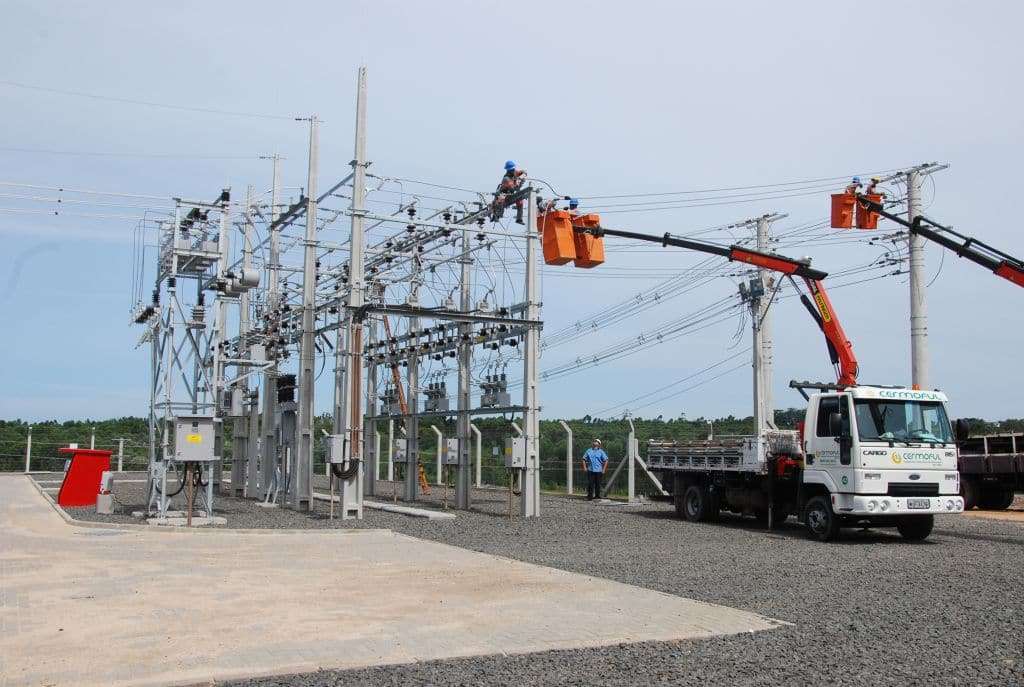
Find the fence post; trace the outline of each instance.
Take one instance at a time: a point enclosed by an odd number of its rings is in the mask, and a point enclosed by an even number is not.
[[[123,472],[124,443],[124,439],[119,437],[118,442],[117,471],[118,473]]]
[[[572,430],[565,421],[559,419],[559,422],[567,434],[566,453],[566,493],[571,496],[574,492],[573,477],[574,479],[573,456],[573,434]]]
[[[32,436],[32,428],[30,425],[28,429],[28,434],[26,443],[25,458],[25,473],[29,473],[31,470],[31,458]]]
[[[437,467],[436,471],[437,475],[436,484],[442,484],[442,471],[443,467],[442,462],[442,451],[443,435],[436,425],[431,425],[432,430],[435,432],[437,440],[437,448],[436,453]]]
[[[387,481],[394,481],[394,463],[393,459],[394,447],[394,420],[389,418],[388,425],[388,440],[387,463]]]
[[[627,502],[632,503],[635,499],[635,459],[636,455],[635,450],[635,427],[632,418],[627,418],[630,427],[630,431],[628,436],[627,457],[628,464],[627,467]]]
[[[95,432],[96,428],[92,426],[90,437],[90,448],[91,450],[95,449]]]
[[[476,487],[482,487],[482,438],[480,430],[473,424],[470,424],[470,428],[475,437],[476,458],[475,469],[475,483]]]

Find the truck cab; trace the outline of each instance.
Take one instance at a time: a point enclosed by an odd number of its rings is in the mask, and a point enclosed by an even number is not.
[[[947,399],[943,392],[900,388],[857,386],[811,395],[802,434],[804,461],[802,485],[805,520],[813,535],[822,540],[832,539],[842,526],[896,527],[907,539],[924,539],[931,532],[935,514],[964,512],[964,502],[960,495],[957,447],[946,409]]]

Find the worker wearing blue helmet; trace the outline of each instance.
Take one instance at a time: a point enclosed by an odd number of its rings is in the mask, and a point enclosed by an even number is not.
[[[496,221],[502,217],[510,197],[521,189],[526,176],[526,171],[517,168],[515,161],[507,160],[504,166],[505,172],[496,190],[492,205],[491,216],[492,221]],[[524,205],[523,200],[520,198],[515,201],[516,213],[516,222],[524,225],[523,211]]]
[[[854,176],[851,181],[851,183],[847,185],[845,191],[847,194],[854,195],[861,189],[862,185],[861,180],[859,176]]]

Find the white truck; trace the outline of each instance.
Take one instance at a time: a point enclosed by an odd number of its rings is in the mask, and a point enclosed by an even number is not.
[[[892,387],[792,384],[799,388],[817,387],[821,391],[811,394],[801,430],[768,430],[761,436],[716,438],[705,441],[650,441],[648,448],[648,464],[672,495],[678,515],[690,521],[712,521],[721,510],[753,515],[772,526],[794,514],[821,542],[835,539],[841,527],[895,527],[906,540],[923,540],[932,532],[935,514],[963,512],[964,502],[960,495],[957,448],[943,393]]]

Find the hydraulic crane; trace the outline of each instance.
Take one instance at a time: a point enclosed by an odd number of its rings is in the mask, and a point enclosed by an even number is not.
[[[837,370],[837,387],[849,387],[857,385],[858,365],[851,342],[847,337],[840,323],[822,282],[827,276],[826,272],[813,268],[806,262],[775,254],[761,252],[736,245],[726,246],[673,236],[669,233],[655,235],[598,227],[574,227],[574,232],[589,234],[598,238],[606,235],[658,243],[664,247],[672,246],[720,256],[780,273],[788,277],[799,293],[794,277],[803,278],[811,297],[801,294],[801,300],[816,321],[825,337],[832,362]]]
[[[917,235],[942,246],[954,252],[960,257],[965,258],[991,271],[995,274],[1019,286],[1024,287],[1024,261],[999,250],[975,238],[961,234],[950,228],[921,215],[909,220],[887,212],[881,202],[875,201],[863,194],[856,194],[856,199],[862,209],[890,220],[907,228],[911,234]]]

